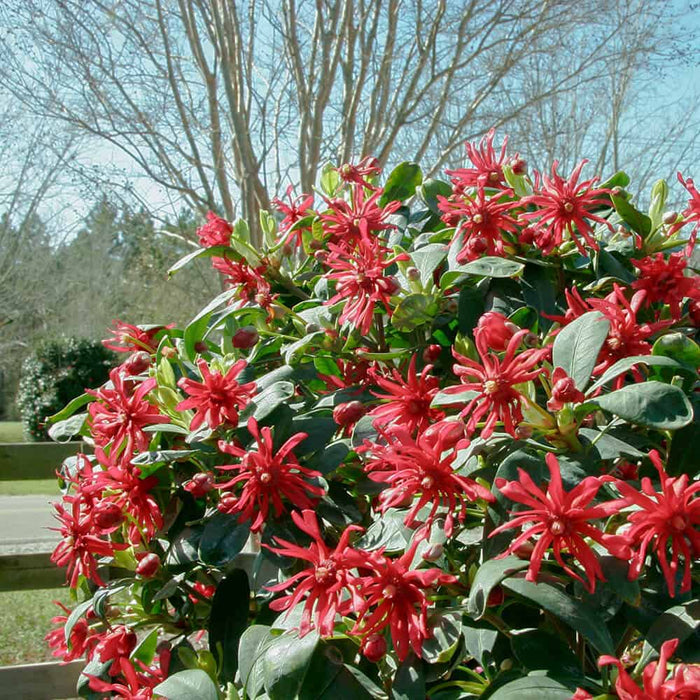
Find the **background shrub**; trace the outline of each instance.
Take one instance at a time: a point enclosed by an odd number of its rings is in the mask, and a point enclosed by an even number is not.
[[[114,362],[114,354],[103,346],[99,341],[73,337],[65,337],[42,342],[24,362],[16,400],[27,438],[36,441],[49,439],[45,425],[45,418],[57,412],[70,401],[84,392],[85,388],[100,385],[108,379],[109,370]]]

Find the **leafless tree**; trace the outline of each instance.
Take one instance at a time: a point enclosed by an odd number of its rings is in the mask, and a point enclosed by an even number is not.
[[[212,207],[230,218],[242,213],[255,222],[257,209],[269,207],[268,192],[278,192],[285,180],[310,190],[325,160],[342,161],[372,153],[384,164],[408,158],[431,163],[436,171],[457,157],[463,141],[483,134],[490,126],[530,124],[560,103],[579,118],[578,101],[616,64],[634,69],[666,43],[662,32],[672,7],[661,0],[419,0],[152,0],[23,0],[0,9],[6,39],[0,57],[0,80],[26,110],[80,135],[91,148],[123,154],[131,170],[203,213]],[[616,109],[614,104],[594,109]]]

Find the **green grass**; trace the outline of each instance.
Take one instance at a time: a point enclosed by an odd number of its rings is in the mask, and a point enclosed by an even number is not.
[[[0,443],[9,443],[24,442],[22,423],[18,422],[2,421],[0,424]]]
[[[44,639],[45,634],[52,628],[51,618],[58,614],[62,614],[59,609],[52,601],[57,600],[69,605],[69,591],[65,588],[35,591],[0,592],[0,628],[3,632],[0,636],[0,666],[27,663],[36,663],[53,659]]]
[[[37,495],[58,496],[60,493],[57,481],[54,477],[53,479],[27,480],[23,481],[12,481],[0,482],[0,496]]]

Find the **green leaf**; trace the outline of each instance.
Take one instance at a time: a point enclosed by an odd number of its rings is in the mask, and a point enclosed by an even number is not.
[[[404,525],[405,512],[391,508],[380,518],[373,522],[358,542],[357,547],[362,550],[371,551],[384,547],[388,553],[403,551],[411,538],[412,531]]]
[[[202,340],[206,332],[210,318],[214,311],[226,303],[236,294],[237,289],[233,288],[225,291],[220,294],[199,312],[192,320],[185,329],[184,334],[184,346],[186,357],[193,362],[197,354],[195,349],[195,345]]]
[[[207,673],[200,669],[188,669],[177,673],[169,677],[154,688],[154,695],[161,696],[170,700],[219,700],[219,695],[217,687]]]
[[[293,396],[295,391],[294,384],[288,381],[277,381],[267,387],[253,398],[252,400],[240,415],[239,425],[244,427],[251,416],[259,422],[268,416],[279,406],[285,403]]]
[[[243,549],[250,533],[250,522],[239,523],[237,516],[218,512],[206,521],[199,544],[199,557],[201,561],[212,566],[223,567],[231,563],[234,559]]]
[[[420,190],[420,194],[421,198],[429,209],[436,215],[441,216],[442,214],[438,207],[438,196],[449,197],[452,193],[452,188],[449,183],[431,178],[424,180]]]
[[[511,638],[511,646],[518,661],[529,671],[546,670],[572,677],[584,677],[580,663],[575,655],[561,638],[537,629],[517,630]]]
[[[680,332],[676,332],[663,335],[654,343],[652,350],[652,355],[671,358],[679,363],[688,367],[694,370],[700,369],[700,346],[690,338]]]
[[[686,603],[674,606],[660,615],[647,632],[642,655],[638,668],[640,668],[654,658],[664,642],[671,639],[678,639],[680,644],[674,655],[679,657],[686,663],[700,663],[700,600],[694,600]]]
[[[523,578],[509,578],[502,581],[502,586],[532,602],[540,608],[546,610],[573,629],[582,634],[600,654],[614,654],[614,645],[610,634],[604,621],[595,609],[589,607],[579,600],[575,600],[559,589],[543,582],[535,583],[527,581]]]
[[[633,367],[639,364],[650,366],[670,367],[680,369],[684,369],[682,365],[674,359],[669,357],[649,355],[622,358],[616,362],[604,372],[601,376],[589,389],[586,393],[590,395],[610,381],[619,376],[623,375]]]
[[[462,614],[455,612],[437,612],[428,619],[428,624],[431,636],[424,640],[422,648],[422,658],[428,663],[443,663],[449,660],[456,650],[461,636],[462,626]]]
[[[500,559],[490,559],[483,563],[477,571],[472,584],[466,607],[469,615],[475,618],[480,618],[486,611],[488,598],[491,590],[509,576],[528,567],[528,561],[511,556]]]
[[[279,636],[265,651],[262,662],[263,666],[264,686],[270,700],[288,700],[297,696],[301,688],[313,655],[319,642],[319,635],[313,630],[300,639],[295,633],[287,632]]]
[[[379,201],[379,206],[383,207],[390,202],[395,201],[403,201],[415,195],[416,188],[420,186],[422,182],[422,173],[420,168],[416,163],[410,162],[403,162],[396,167],[390,174],[387,180],[382,194]]]
[[[610,321],[597,311],[584,314],[563,328],[557,335],[553,344],[552,357],[554,367],[561,367],[574,381],[579,390],[585,389],[597,360],[599,352],[608,334],[610,327]]]
[[[468,653],[481,665],[486,665],[486,656],[492,653],[499,635],[498,631],[483,620],[476,620],[466,617],[463,621],[463,627],[462,632]]]
[[[422,661],[411,652],[401,664],[397,670],[391,690],[391,700],[424,700],[426,696],[425,675]]]
[[[432,283],[434,270],[440,265],[447,255],[448,247],[443,244],[428,244],[412,252],[411,257],[415,266],[420,271],[420,276],[421,284],[425,287]]]
[[[326,163],[321,170],[320,185],[324,193],[329,197],[334,197],[340,185],[340,177],[337,169],[332,163]]]
[[[133,651],[130,656],[131,659],[137,659],[147,666],[151,664],[155,655],[158,642],[159,630],[158,628],[154,628],[147,636],[142,639]]]
[[[631,423],[640,424],[663,430],[676,430],[689,424],[693,418],[693,411],[690,403],[682,391],[678,387],[654,381],[647,382],[626,386],[609,394],[598,397],[595,401],[599,407],[610,412]]]
[[[600,188],[607,189],[612,189],[613,187],[617,187],[624,188],[628,186],[630,182],[630,177],[623,171],[618,171],[607,180],[599,185]]]
[[[612,193],[611,198],[615,209],[624,222],[628,224],[632,230],[639,234],[644,238],[651,232],[652,223],[650,218],[641,212],[633,206],[623,194],[616,195]]]
[[[237,654],[240,639],[247,626],[250,601],[250,591],[247,573],[240,569],[234,569],[219,583],[213,598],[208,629],[210,650],[218,659],[221,666],[220,677],[223,682],[233,682],[238,665],[238,658]]]
[[[398,330],[402,332],[410,332],[422,325],[431,322],[438,311],[438,307],[435,298],[431,295],[420,294],[416,293],[403,298],[395,309],[391,319],[392,325]]]
[[[587,451],[591,451],[596,452],[600,460],[609,460],[616,459],[623,455],[631,458],[640,459],[646,456],[642,451],[608,433],[604,433],[595,429],[583,427],[579,429],[579,438],[583,438],[582,442]]]
[[[169,277],[192,261],[198,258],[211,257],[223,257],[227,254],[231,255],[232,251],[229,246],[213,246],[215,247],[203,248],[199,248],[181,258],[173,265],[169,269],[167,273]]]
[[[679,476],[684,473],[689,475],[692,480],[700,473],[700,461],[694,451],[700,443],[700,397],[695,393],[691,398],[691,403],[693,407],[694,418],[692,422],[680,430],[673,433],[670,449],[666,466],[667,473],[672,476]]]
[[[94,397],[88,393],[84,393],[69,402],[62,410],[53,415],[46,418],[45,420],[47,424],[57,423],[71,417],[74,413],[85,405],[93,401]]]
[[[483,294],[479,289],[471,287],[464,287],[459,291],[458,306],[458,330],[463,335],[474,339],[474,329],[477,325],[479,319],[485,311],[485,303]]]
[[[51,439],[57,442],[66,442],[80,434],[85,424],[88,417],[88,413],[81,413],[57,422],[52,425],[48,430],[48,434]]]
[[[266,650],[275,638],[271,633],[271,627],[260,625],[253,625],[245,630],[239,642],[238,657],[239,672],[245,695],[252,699],[258,696],[263,687],[262,659]]]
[[[510,278],[521,274],[525,267],[524,264],[513,260],[491,256],[486,256],[474,261],[456,267],[443,274],[440,283],[440,287],[444,289],[451,286],[464,275],[474,275],[493,278]]]
[[[489,696],[489,700],[571,700],[572,690],[551,677],[540,675],[522,678],[506,683]]]

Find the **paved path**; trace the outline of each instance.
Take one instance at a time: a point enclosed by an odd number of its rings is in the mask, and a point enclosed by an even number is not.
[[[55,526],[56,522],[52,514],[52,509],[49,504],[52,499],[48,496],[2,496],[0,500],[0,548],[5,549],[9,547],[23,552],[27,547],[40,551],[51,551],[59,538],[58,533],[46,528]]]

